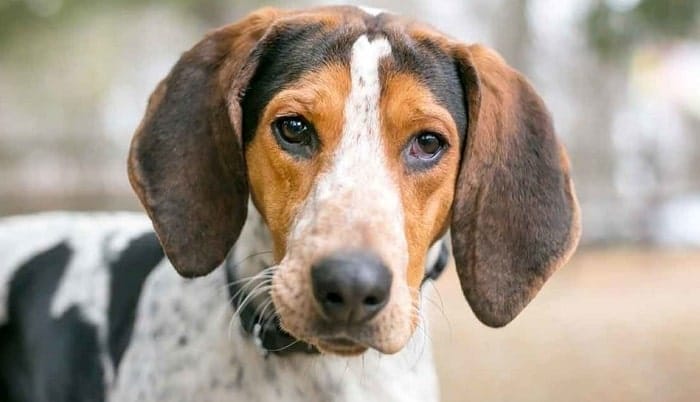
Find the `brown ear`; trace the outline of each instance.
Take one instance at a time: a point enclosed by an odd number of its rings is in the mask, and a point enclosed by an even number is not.
[[[550,117],[543,102],[530,85],[518,72],[512,69],[495,53],[481,46],[461,46],[455,49],[468,107],[469,123],[455,195],[451,232],[455,260],[463,292],[474,312],[484,324],[495,327],[506,325],[529,303],[552,273],[567,261],[577,244],[580,233],[579,211],[565,151],[556,138]]]
[[[213,31],[180,58],[169,74],[158,86],[151,96],[145,116],[133,138],[128,161],[128,171],[131,184],[150,217],[167,256],[181,275],[191,277],[205,275],[221,263],[238,237],[246,218],[248,190],[242,144],[239,98],[252,74],[255,63],[251,56],[253,48],[279,13],[271,9],[265,9],[252,14],[238,23]]]

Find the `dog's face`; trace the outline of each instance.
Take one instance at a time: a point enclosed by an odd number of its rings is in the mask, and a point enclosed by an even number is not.
[[[185,276],[204,275],[221,263],[241,231],[249,195],[271,232],[275,264],[271,295],[282,326],[291,334],[328,352],[353,355],[371,347],[388,354],[404,347],[417,325],[418,298],[428,248],[451,227],[454,253],[464,293],[479,318],[491,326],[505,325],[527,304],[550,274],[568,258],[578,239],[578,212],[563,148],[557,143],[545,107],[525,80],[488,49],[459,44],[422,25],[385,13],[371,14],[354,7],[330,7],[298,12],[262,10],[237,23],[213,32],[183,56],[152,96],[146,116],[135,136],[130,157],[130,177],[175,268]]]
[[[272,296],[283,326],[290,332],[325,349],[338,351],[332,340],[347,337],[383,351],[396,351],[406,342],[416,323],[418,288],[423,277],[424,258],[431,244],[446,232],[460,156],[460,132],[464,133],[466,118],[460,81],[455,65],[446,55],[438,55],[425,48],[407,49],[403,31],[392,32],[390,37],[367,31],[367,15],[357,12],[305,34],[306,24],[295,25],[271,46],[274,50],[275,62],[259,67],[243,99],[245,151],[251,197],[271,231],[278,268],[274,277]],[[378,260],[391,278],[386,304],[373,321],[340,317],[343,326],[331,325],[323,306],[326,297],[313,288],[312,270],[324,260],[350,254],[371,256]],[[341,298],[349,298],[331,284],[322,289]],[[407,64],[406,59],[425,62],[420,66]],[[343,351],[360,350],[361,346],[343,347]],[[351,270],[373,269],[356,265]],[[298,52],[300,43],[310,50]]]

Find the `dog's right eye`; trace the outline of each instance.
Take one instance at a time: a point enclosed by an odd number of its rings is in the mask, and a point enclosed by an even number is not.
[[[285,116],[274,121],[272,128],[277,141],[281,148],[296,157],[307,158],[311,157],[318,146],[318,138],[313,126],[301,116]]]
[[[285,117],[277,120],[276,127],[282,138],[289,143],[300,144],[308,142],[310,132],[312,130],[306,121],[298,117]]]

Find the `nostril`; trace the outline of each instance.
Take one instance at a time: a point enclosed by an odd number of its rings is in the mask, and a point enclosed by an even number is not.
[[[341,294],[340,294],[336,292],[328,292],[325,297],[325,302],[332,304],[343,304],[344,300]]]
[[[376,296],[371,295],[366,297],[365,297],[363,301],[363,304],[370,307],[373,307],[378,305],[382,303],[381,302]]]

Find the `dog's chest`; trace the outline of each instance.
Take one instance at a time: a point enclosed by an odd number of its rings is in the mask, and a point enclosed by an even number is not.
[[[151,275],[145,285],[131,343],[120,366],[111,394],[111,401],[207,401],[218,402],[230,400],[265,401],[272,400],[299,401],[429,401],[437,399],[436,383],[429,340],[418,331],[413,341],[400,353],[388,357],[370,351],[361,357],[348,359],[333,356],[296,354],[264,357],[251,339],[243,335],[230,307],[224,274],[220,270],[205,278],[192,281],[181,279],[167,263],[163,263]]]
[[[401,353],[389,356],[372,352],[350,359],[324,355],[288,354],[263,356],[252,340],[242,333],[231,304],[225,272],[220,268],[207,277],[192,280],[182,279],[162,256],[144,217],[131,215],[97,216],[58,215],[16,220],[1,227],[0,235],[4,260],[0,267],[0,329],[5,328],[7,338],[20,322],[39,323],[31,326],[32,334],[16,333],[35,341],[27,351],[15,348],[0,361],[0,367],[11,367],[17,379],[26,374],[15,367],[26,358],[33,358],[32,395],[47,391],[55,401],[104,400],[108,402],[142,402],[311,401],[437,401],[437,388],[430,345],[423,328],[416,331],[415,338]],[[33,283],[48,284],[44,316],[20,316],[15,304],[39,303],[40,295],[21,291],[19,277],[29,277]],[[52,387],[57,378],[40,370],[45,364],[58,364],[63,379],[69,384],[65,393],[76,391],[72,386],[90,387],[95,392],[88,395],[57,397]],[[266,236],[256,234],[254,221],[241,244],[242,255],[253,255]],[[84,336],[74,338],[77,349],[63,348],[57,339],[69,339],[75,328],[87,327],[94,336],[94,345]],[[66,248],[66,262],[56,261],[50,250]],[[56,268],[62,269],[55,279],[46,277]],[[66,312],[74,313],[70,322]],[[137,291],[144,278],[142,292]]]

